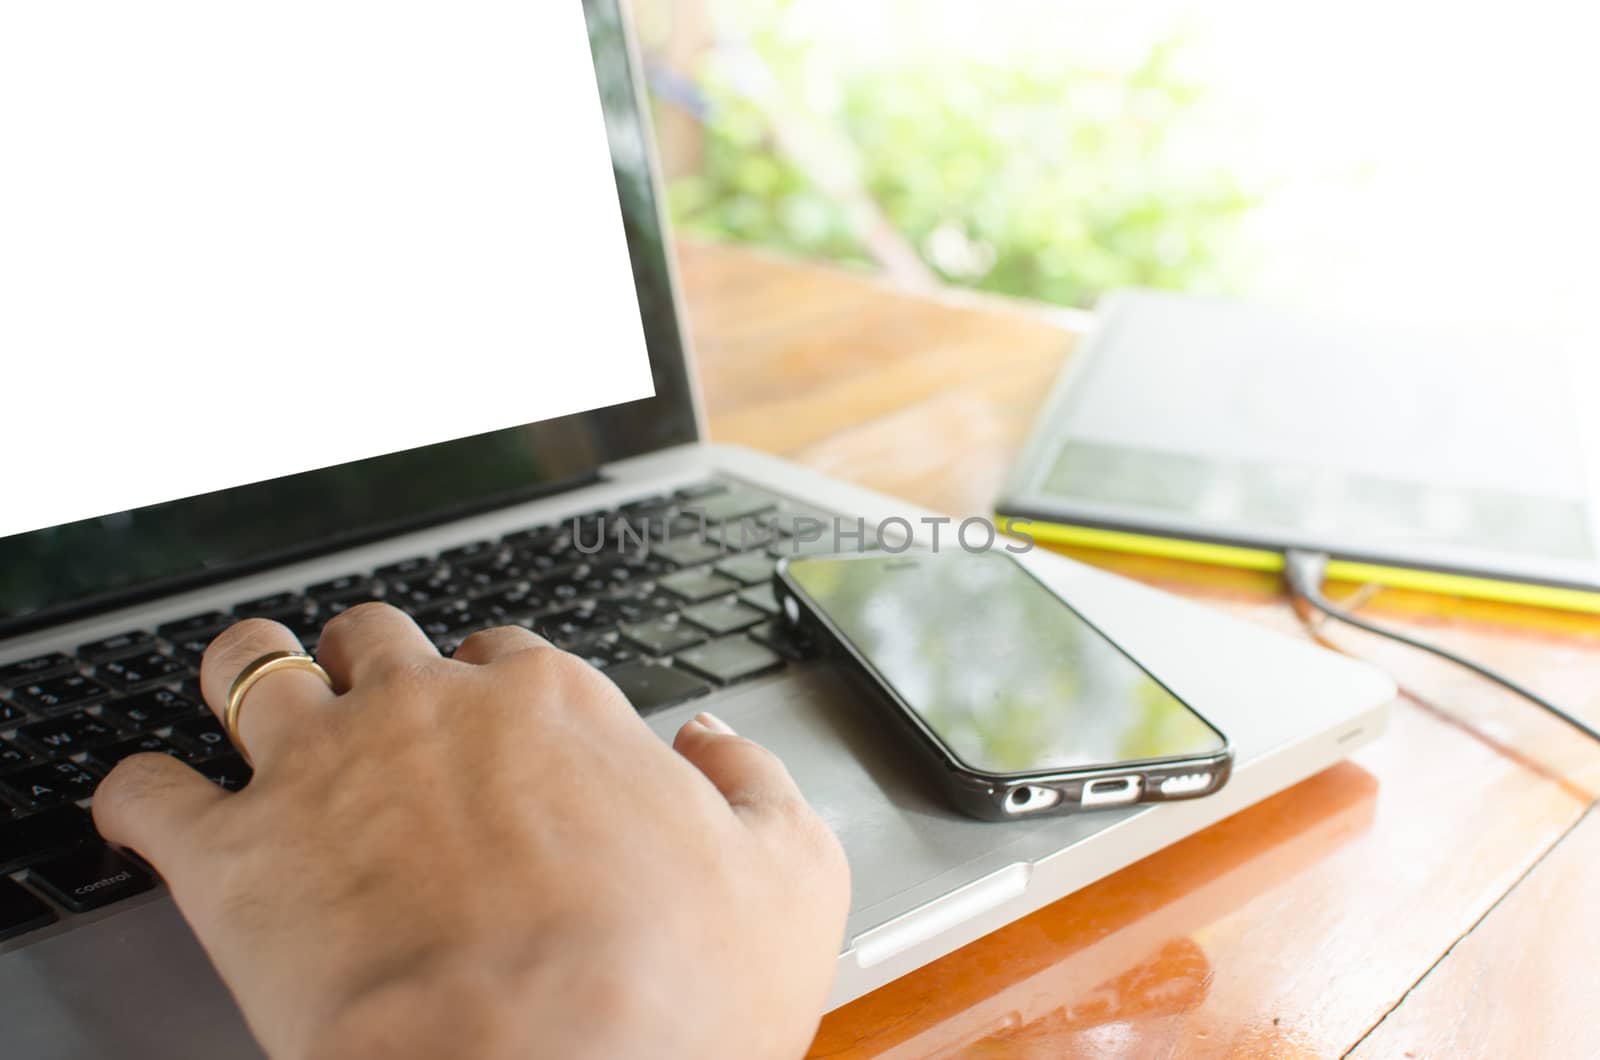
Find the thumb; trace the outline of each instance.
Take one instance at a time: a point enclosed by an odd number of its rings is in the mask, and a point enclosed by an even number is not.
[[[722,720],[708,713],[700,713],[681,727],[674,741],[674,749],[704,774],[736,811],[760,814],[806,803],[786,768],[776,755],[753,741],[740,737]]]
[[[97,829],[108,840],[138,852],[158,870],[175,892],[181,889],[180,878],[194,878],[195,861],[205,848],[195,826],[204,813],[228,797],[223,791],[189,767],[167,754],[144,753],[131,756],[118,763],[97,787],[91,807]]]

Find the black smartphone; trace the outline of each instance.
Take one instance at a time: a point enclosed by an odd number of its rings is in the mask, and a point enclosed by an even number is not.
[[[990,820],[1205,796],[1219,790],[1230,774],[1233,753],[1224,735],[1006,552],[909,552],[790,557],[779,564],[774,583],[785,618],[844,664],[870,687],[961,811]]]

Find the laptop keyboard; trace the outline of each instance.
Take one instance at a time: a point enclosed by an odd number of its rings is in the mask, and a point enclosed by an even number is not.
[[[72,654],[56,652],[0,665],[0,942],[49,925],[66,913],[85,913],[152,889],[158,880],[139,860],[99,841],[86,808],[98,782],[122,757],[141,752],[172,754],[229,791],[249,783],[250,771],[200,697],[196,669],[210,638],[241,617],[267,617],[286,624],[313,651],[323,623],[356,603],[382,599],[409,612],[444,655],[479,628],[523,625],[604,671],[643,715],[776,671],[815,652],[779,619],[770,581],[779,556],[833,549],[832,516],[741,485],[713,481],[482,541],[281,592],[82,645]],[[815,542],[796,534],[799,519],[826,520],[831,529]]]

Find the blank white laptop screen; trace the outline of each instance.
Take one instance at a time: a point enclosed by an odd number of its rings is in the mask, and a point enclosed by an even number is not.
[[[654,391],[581,4],[470,0],[456,3],[356,0],[78,0],[72,3],[0,3],[0,360],[7,399],[0,429],[6,481],[1,536],[651,396]]]

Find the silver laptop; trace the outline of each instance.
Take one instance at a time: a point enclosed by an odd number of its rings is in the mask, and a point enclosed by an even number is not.
[[[96,779],[120,757],[147,748],[181,755],[225,788],[247,784],[249,773],[198,700],[193,669],[206,640],[234,617],[261,614],[286,622],[313,646],[322,621],[350,603],[380,595],[408,609],[445,651],[476,627],[524,622],[603,667],[664,739],[696,711],[710,709],[778,753],[846,846],[855,893],[831,1001],[837,1006],[1332,764],[1380,732],[1393,685],[1372,669],[1038,550],[1024,561],[1229,735],[1237,756],[1231,783],[1215,797],[1148,808],[993,824],[959,817],[909,762],[875,713],[827,662],[774,623],[769,575],[778,556],[798,546],[780,530],[788,517],[919,520],[930,513],[753,452],[707,444],[682,333],[632,52],[617,0],[585,0],[639,303],[615,309],[642,315],[656,388],[651,399],[0,539],[0,916],[0,1053],[9,1057],[259,1056],[233,1004],[157,879],[137,860],[98,844],[85,814]],[[587,556],[576,548],[582,529],[604,518],[663,517],[693,506],[715,521],[764,516],[772,535],[676,536],[643,557]]]

